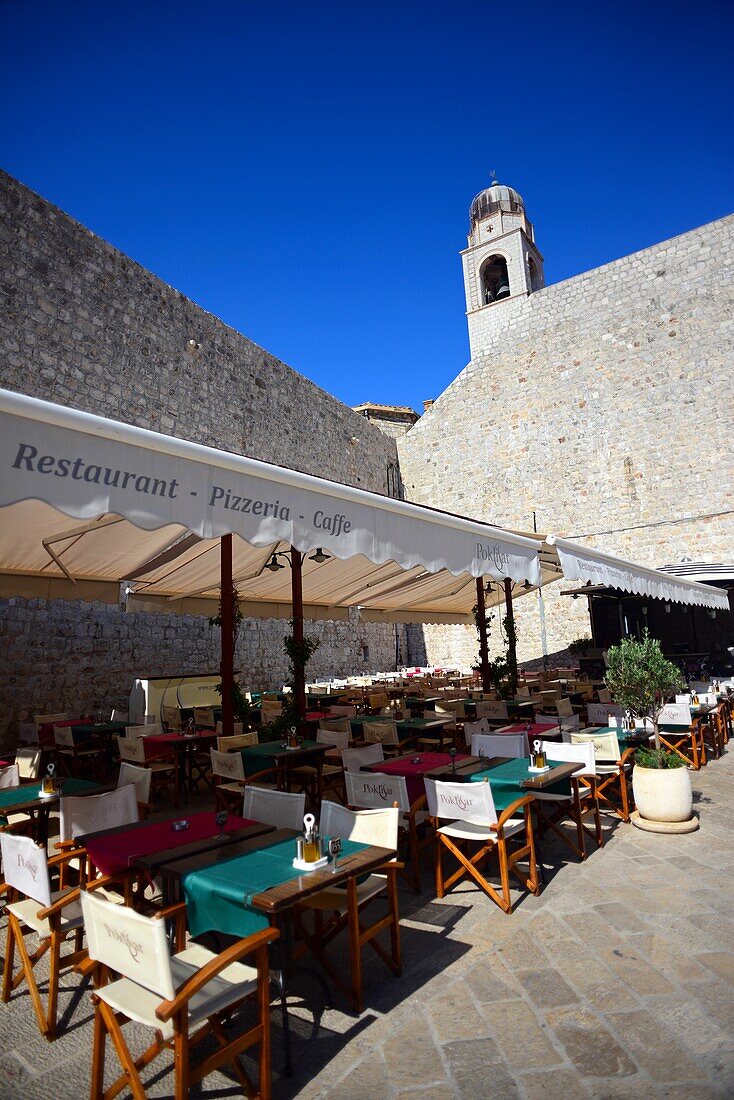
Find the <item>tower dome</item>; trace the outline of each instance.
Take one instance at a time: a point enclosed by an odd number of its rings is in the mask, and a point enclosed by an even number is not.
[[[520,194],[513,188],[494,182],[491,186],[480,192],[473,200],[470,209],[470,220],[471,230],[481,220],[498,211],[523,214],[525,211],[524,202]]]

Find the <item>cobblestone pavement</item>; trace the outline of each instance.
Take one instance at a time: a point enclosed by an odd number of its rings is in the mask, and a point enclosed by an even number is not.
[[[546,883],[540,898],[522,897],[509,918],[470,885],[458,886],[442,903],[431,899],[426,871],[422,897],[405,890],[401,896],[405,971],[396,981],[370,951],[366,956],[366,1011],[358,1018],[348,1013],[340,997],[322,1013],[317,1034],[312,1013],[323,1005],[319,988],[310,980],[295,984],[292,1004],[295,1072],[289,1079],[277,1075],[282,1062],[278,1013],[273,1012],[274,1100],[433,1100],[518,1097],[533,1100],[659,1096],[674,1100],[734,1097],[734,751],[692,777],[702,828],[689,836],[668,837],[643,833],[605,818],[606,845],[580,865],[559,842],[542,844]],[[51,1046],[37,1032],[27,994],[18,992],[10,1005],[0,1005],[0,1096],[74,1098],[88,1094],[91,1037],[89,991],[70,975],[62,979],[62,1036]],[[239,1094],[232,1077],[219,1073],[207,1078],[201,1096],[221,1097]],[[155,1072],[155,1065],[146,1076],[151,1097],[172,1095],[172,1075]]]

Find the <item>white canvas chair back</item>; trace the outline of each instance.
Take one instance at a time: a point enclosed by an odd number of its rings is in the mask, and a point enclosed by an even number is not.
[[[476,712],[477,718],[489,718],[497,720],[508,719],[508,711],[506,702],[499,700],[483,700],[476,703]]]
[[[139,764],[144,764],[146,759],[145,752],[145,748],[141,738],[136,738],[118,737],[117,740],[120,757],[121,760]]]
[[[368,695],[368,705],[371,710],[378,710],[389,706],[390,702],[389,696],[384,692],[382,692]]]
[[[471,751],[472,756],[521,758],[529,756],[528,738],[524,733],[511,733],[509,734],[476,734],[472,736]]]
[[[54,725],[53,729],[54,735],[54,741],[57,746],[62,747],[74,747],[74,740],[71,727],[66,726]]]
[[[340,704],[338,705],[332,705],[329,712],[332,716],[337,717],[348,718],[356,716],[356,706],[344,704]]]
[[[42,725],[60,723],[69,719],[68,713],[64,712],[62,713],[36,715],[34,719],[37,733]]]
[[[612,699],[611,690],[604,688],[598,690],[597,695],[600,703],[611,703]]]
[[[467,747],[471,748],[472,737],[477,734],[489,734],[490,730],[489,724],[486,718],[482,718],[477,721],[469,722],[465,722],[464,727],[465,738]]]
[[[556,701],[556,708],[558,716],[564,718],[571,718],[574,714],[573,707],[569,699],[560,699]]]
[[[717,694],[713,692],[697,692],[699,704],[706,706],[716,706],[718,702]]]
[[[139,818],[135,786],[127,785],[111,792],[83,797],[61,797],[59,801],[60,821],[60,841],[70,841],[80,835],[137,822]]]
[[[530,698],[530,691],[529,687],[525,684],[519,684],[516,693],[518,698]]]
[[[347,799],[348,805],[363,808],[375,808],[397,806],[401,812],[409,812],[410,806],[405,777],[381,773],[345,772]]]
[[[393,850],[397,849],[399,820],[400,811],[396,808],[367,809],[353,811],[324,799],[321,808],[319,827],[322,836],[338,837]]]
[[[170,962],[165,921],[146,917],[125,906],[114,904],[92,893],[81,891],[81,901],[89,956],[139,985],[167,1000],[173,999],[175,991]]]
[[[343,749],[342,754],[342,762],[345,772],[359,772],[363,766],[380,762],[384,760],[384,754],[382,743],[375,743],[363,747]]]
[[[320,720],[320,726],[325,729],[337,732],[350,734],[351,730],[351,724],[348,717],[335,718],[325,718]]]
[[[690,705],[674,703],[663,707],[660,713],[658,721],[659,725],[668,725],[679,726],[687,728],[691,725],[692,719]],[[635,719],[635,727],[652,730],[652,721],[647,718],[643,719]]]
[[[213,774],[236,781],[244,781],[245,777],[243,760],[240,752],[221,752],[211,747],[210,751],[212,771]]]
[[[567,732],[580,729],[580,722],[579,715],[573,715],[569,717],[565,716],[559,716],[557,725],[562,731],[564,738]]]
[[[596,763],[611,762],[617,762],[621,756],[617,734],[613,731],[598,733],[580,731],[571,733],[571,745],[593,743]]]
[[[129,718],[129,711],[113,708],[111,712],[110,721],[113,722],[127,722]]]
[[[215,724],[214,711],[212,707],[194,707],[193,712],[194,722],[196,727],[215,728]]]
[[[36,778],[39,776],[41,760],[41,752],[40,748],[23,748],[16,751],[15,762],[19,769],[19,774],[21,778]]]
[[[574,775],[596,775],[596,769],[593,743],[589,742],[573,744],[569,743],[542,742],[542,750],[546,755],[546,759],[561,762],[578,762],[584,765],[583,771],[578,771]]]
[[[610,717],[617,717],[620,721],[624,719],[624,710],[621,706],[610,703],[587,704],[587,717],[590,725],[599,726],[605,726],[613,724],[609,721]]]
[[[475,783],[455,783],[436,781],[425,779],[425,784],[429,813],[433,817],[441,819],[462,820],[488,827],[497,822],[497,816],[493,801],[491,789],[489,782]]]
[[[380,743],[384,745],[398,745],[399,741],[396,723],[391,720],[385,721],[365,722],[363,725],[363,732],[364,740],[369,743]]]
[[[152,771],[148,768],[142,768],[130,763],[123,761],[120,766],[117,784],[117,789],[130,785],[134,786],[137,803],[149,803],[152,783]]]
[[[263,723],[268,723],[276,718],[281,716],[283,709],[281,703],[277,700],[271,700],[264,698],[261,701],[261,719]]]
[[[13,764],[0,768],[0,789],[12,788],[20,785],[20,772],[18,763]]]
[[[51,906],[51,888],[45,849],[35,844],[31,838],[3,832],[0,836],[0,852],[2,856],[3,874],[5,882],[44,907]]]
[[[217,750],[220,752],[230,752],[247,747],[253,746],[259,744],[257,732],[254,731],[246,733],[242,733],[229,736],[218,736],[217,741]]]
[[[182,725],[181,711],[178,707],[168,706],[161,706],[161,723],[166,726],[169,731],[177,731],[181,729]]]
[[[455,717],[455,718],[464,719],[466,715],[466,710],[464,700],[453,700],[447,699],[442,703],[444,710]]]
[[[230,736],[238,736],[243,735],[244,724],[240,721],[235,721],[233,724],[233,732]],[[216,724],[215,730],[218,737],[223,736],[223,723],[219,720]]]
[[[350,733],[348,732],[319,727],[316,732],[316,739],[317,743],[334,745],[341,750],[348,748],[350,740]]]
[[[691,705],[692,701],[692,694],[676,694],[675,699],[675,703],[678,704]]]
[[[126,735],[128,739],[137,738],[155,735],[159,736],[164,734],[163,724],[157,722],[146,722],[145,724],[128,726]]]
[[[305,808],[305,792],[294,793],[257,787],[250,785],[245,788],[243,803],[243,817],[280,828],[302,831]]]

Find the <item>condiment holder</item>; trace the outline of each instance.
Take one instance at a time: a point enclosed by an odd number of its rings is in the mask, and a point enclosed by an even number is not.
[[[550,766],[547,764],[546,755],[542,750],[541,741],[537,739],[533,743],[533,750],[530,755],[530,763],[527,771],[534,773],[544,773],[550,770]]]
[[[293,865],[296,869],[308,872],[328,866],[329,858],[324,849],[324,840],[319,836],[313,813],[304,815],[304,835],[296,839],[296,856],[293,860]]]

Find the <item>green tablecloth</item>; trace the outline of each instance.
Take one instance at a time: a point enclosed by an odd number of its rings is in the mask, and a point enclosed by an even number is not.
[[[484,772],[474,773],[471,777],[471,782],[481,782],[488,778],[495,806],[498,816],[514,802],[528,793],[521,785],[524,780],[538,777],[538,773],[529,772],[529,761],[525,758],[516,758],[491,768]],[[569,779],[553,784],[545,789],[544,793],[554,794],[569,797],[571,792],[571,784]],[[551,767],[558,766],[561,762],[547,761]]]
[[[272,757],[284,752],[282,740],[277,740],[243,748],[241,752],[246,777],[273,766]],[[314,741],[304,740],[301,744],[301,748],[316,748],[319,743]]]
[[[216,931],[239,937],[245,937],[270,926],[266,914],[251,908],[252,896],[304,874],[294,868],[292,862],[296,852],[295,837],[289,839],[236,856],[213,867],[188,873],[182,880],[191,935],[196,937],[207,931]],[[366,845],[343,839],[340,859],[363,849]]]
[[[437,730],[436,723],[437,719],[435,718],[415,718],[396,720],[396,726],[399,734],[407,735],[414,732],[417,733],[430,728]],[[359,717],[350,719],[350,722],[353,734],[357,735],[361,734],[363,724],[366,723],[384,721],[390,721],[389,716],[361,716]]]
[[[30,800],[38,796],[42,786],[42,780],[37,783],[27,784],[18,787],[8,788],[0,790],[0,810],[4,806],[11,806],[18,802],[20,797],[26,800]],[[72,778],[64,779],[61,795],[74,795],[84,790],[99,785],[90,781]]]

